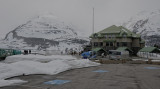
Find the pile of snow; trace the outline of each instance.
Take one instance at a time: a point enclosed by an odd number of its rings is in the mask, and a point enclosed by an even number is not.
[[[54,55],[50,56],[34,55],[14,55],[16,56],[11,56],[6,58],[6,60],[2,63],[0,63],[0,87],[5,86],[6,86],[18,83],[23,83],[28,81],[18,80],[4,80],[11,77],[23,75],[38,74],[45,74],[52,75],[57,74],[64,71],[76,68],[81,68],[85,67],[96,66],[100,65],[99,63],[95,63],[90,61],[87,59],[79,59],[79,60],[72,56],[66,55]]]

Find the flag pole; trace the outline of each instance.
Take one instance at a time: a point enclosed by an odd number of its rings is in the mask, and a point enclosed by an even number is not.
[[[93,19],[92,28],[92,36],[93,34],[92,43],[91,52],[94,46],[94,41],[93,43],[94,33],[94,6],[93,8],[93,16],[92,21]],[[93,52],[91,53],[92,55],[93,57]]]
[[[93,9],[93,25],[92,23],[93,27],[93,35],[94,33],[94,6]]]

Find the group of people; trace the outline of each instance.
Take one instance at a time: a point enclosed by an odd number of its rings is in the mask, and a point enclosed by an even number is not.
[[[31,50],[24,50],[24,55],[31,54]]]

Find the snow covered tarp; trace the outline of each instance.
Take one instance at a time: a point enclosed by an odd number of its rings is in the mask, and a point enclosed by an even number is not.
[[[4,80],[11,77],[23,75],[38,74],[45,74],[52,75],[57,74],[64,71],[76,68],[80,68],[92,66],[96,66],[100,65],[99,63],[95,63],[90,61],[87,59],[79,59],[79,60],[72,56],[66,55],[54,55],[50,56],[34,55],[17,55],[13,56],[7,57],[5,61],[0,63],[0,87],[5,86],[6,86],[18,83],[23,83],[28,81],[18,80]]]

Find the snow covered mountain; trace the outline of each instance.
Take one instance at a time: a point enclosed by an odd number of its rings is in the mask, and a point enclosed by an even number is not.
[[[67,49],[69,50],[70,49],[80,50],[80,47],[83,45],[87,44],[89,41],[88,39],[80,36],[78,34],[75,27],[71,24],[66,23],[62,20],[59,18],[52,15],[42,15],[44,16],[39,16],[31,20],[24,24],[19,26],[15,29],[7,34],[4,40],[0,42],[1,46],[1,47],[5,47],[23,49],[42,49],[55,50],[59,50],[63,51]]]
[[[146,41],[146,45],[149,46],[154,46],[156,44],[160,46],[160,38],[159,40],[160,36],[160,10],[156,10],[158,11],[150,12],[144,11],[138,14],[136,15],[138,16],[133,17],[127,22],[122,25],[125,26],[127,28],[132,30],[133,32],[141,34],[142,38]]]

